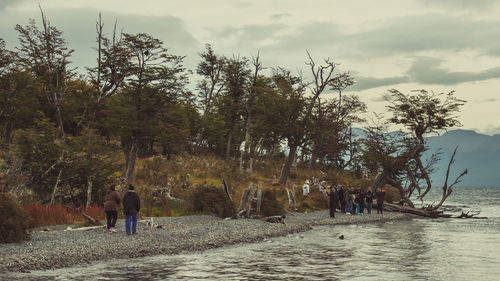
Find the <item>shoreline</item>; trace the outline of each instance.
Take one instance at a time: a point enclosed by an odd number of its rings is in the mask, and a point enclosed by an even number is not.
[[[286,224],[264,222],[257,219],[233,219],[225,220],[214,216],[204,215],[200,216],[162,217],[154,218],[155,223],[162,225],[162,229],[152,229],[142,223],[138,223],[138,234],[129,236],[125,234],[123,219],[117,221],[116,227],[117,233],[110,234],[106,232],[104,228],[84,231],[61,231],[66,226],[48,226],[43,228],[54,229],[59,231],[40,231],[36,228],[32,233],[32,239],[20,243],[0,244],[0,271],[15,272],[28,272],[32,270],[44,270],[68,267],[113,259],[133,258],[158,255],[172,255],[200,251],[237,244],[258,242],[268,238],[283,236],[293,233],[303,232],[320,225],[344,225],[404,220],[408,220],[414,217],[408,214],[389,212],[381,214],[348,215],[337,213],[335,218],[330,218],[328,210],[307,213],[296,213],[295,216],[287,215]]]

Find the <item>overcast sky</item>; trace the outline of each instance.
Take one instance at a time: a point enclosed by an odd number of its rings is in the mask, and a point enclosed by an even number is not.
[[[72,61],[81,69],[94,64],[95,21],[101,11],[108,34],[112,31],[113,22],[117,19],[119,28],[128,33],[145,32],[162,39],[174,54],[186,56],[185,65],[191,69],[195,68],[205,43],[211,43],[217,53],[229,56],[236,54],[249,57],[259,51],[264,65],[268,67],[282,66],[294,71],[301,70],[307,76],[306,49],[317,60],[328,57],[341,64],[341,70],[350,72],[358,82],[350,90],[359,95],[368,105],[369,111],[384,112],[386,103],[383,98],[390,87],[405,92],[415,89],[425,89],[440,93],[455,90],[458,97],[467,100],[460,117],[464,129],[471,129],[488,134],[500,134],[500,1],[490,0],[376,0],[311,0],[307,1],[279,0],[112,0],[0,0],[0,38],[5,39],[9,48],[17,46],[16,24],[26,25],[30,17],[40,22],[39,3],[52,24],[63,31],[70,47],[76,50]]]

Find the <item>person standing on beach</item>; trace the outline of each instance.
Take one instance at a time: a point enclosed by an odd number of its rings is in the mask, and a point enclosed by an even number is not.
[[[344,213],[346,212],[346,208],[345,203],[346,205],[345,198],[345,190],[343,186],[339,184],[338,187],[338,196],[340,204],[340,209],[342,213]]]
[[[360,188],[359,191],[359,206],[360,214],[362,214],[364,213],[365,201],[365,194],[364,190]]]
[[[310,184],[309,180],[306,180],[303,186],[303,196],[305,197],[309,194],[310,190]]]
[[[115,227],[115,226],[117,219],[117,212],[118,206],[121,202],[121,198],[120,194],[116,191],[114,183],[108,187],[105,197],[104,204],[104,210],[106,214],[107,222],[107,229],[108,233],[111,233],[116,232]]]
[[[130,183],[129,189],[126,193],[123,198],[123,203],[124,213],[126,217],[125,223],[125,227],[127,235],[133,234],[137,234],[137,215],[140,209],[140,200],[139,196],[135,192],[135,187]],[[130,228],[132,223],[132,229]]]
[[[327,191],[327,192],[329,196],[330,217],[334,218],[335,216],[335,210],[338,204],[338,194],[334,184],[332,184],[328,190]]]
[[[377,199],[377,214],[382,214],[383,212],[383,200],[384,202],[385,193],[383,189],[379,188],[378,188],[376,193]]]
[[[350,215],[352,211],[351,195],[350,190],[346,188],[344,192],[344,199],[346,206],[346,214]]]
[[[366,199],[366,205],[368,214],[371,214],[372,205],[373,201],[373,195],[371,187],[368,187],[368,189],[365,195]]]

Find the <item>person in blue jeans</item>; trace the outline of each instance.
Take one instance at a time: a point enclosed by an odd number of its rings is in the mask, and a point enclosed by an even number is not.
[[[123,198],[123,208],[125,216],[125,227],[127,235],[133,234],[137,234],[137,215],[140,209],[140,200],[139,196],[135,192],[135,187],[130,184],[129,189],[126,193]]]

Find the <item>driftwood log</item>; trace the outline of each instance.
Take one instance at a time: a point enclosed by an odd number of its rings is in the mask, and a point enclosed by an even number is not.
[[[286,224],[285,220],[286,216],[284,215],[280,216],[273,216],[262,218],[262,220],[267,222],[274,223],[279,223]]]
[[[104,228],[104,226],[91,226],[87,227],[80,227],[76,228],[68,227],[64,230],[63,230],[64,232],[71,231],[86,231],[95,229]]]
[[[454,217],[449,214],[444,214],[443,211],[435,210],[424,209],[414,208],[407,206],[403,206],[398,204],[384,203],[384,210],[389,211],[395,212],[408,213],[420,216],[434,218],[442,217],[445,218],[470,218],[481,219],[485,219],[488,217],[474,217],[480,213],[476,212],[470,214],[470,212],[464,213],[458,216]]]
[[[469,211],[466,213],[462,212],[461,215],[460,215],[452,218],[464,218],[481,219],[487,219],[487,217],[477,217],[476,215],[480,214],[480,212],[476,212],[470,213]]]
[[[97,220],[86,214],[82,212],[82,216],[84,216],[88,221],[91,225],[96,226],[101,226],[102,224]]]

